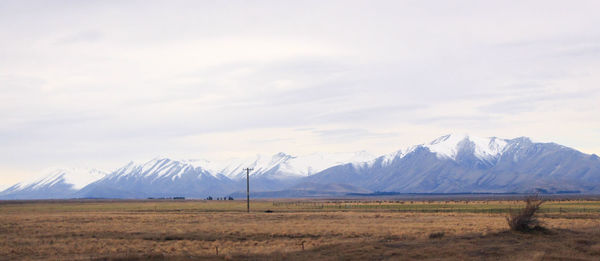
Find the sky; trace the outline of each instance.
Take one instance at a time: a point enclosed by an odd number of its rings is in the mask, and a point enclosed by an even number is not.
[[[0,1],[0,189],[40,173],[44,168],[87,166],[111,171],[131,161],[145,161],[161,155],[178,159],[197,158],[214,160],[280,152],[297,155],[319,152],[345,152],[365,150],[376,155],[427,142],[448,133],[467,133],[474,136],[511,138],[525,136],[537,141],[554,142],[588,153],[600,153],[600,1],[348,1],[46,1]]]

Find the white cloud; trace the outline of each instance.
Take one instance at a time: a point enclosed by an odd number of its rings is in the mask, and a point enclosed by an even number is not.
[[[75,1],[71,2],[3,1],[0,5],[0,151],[1,176],[7,177],[18,171],[32,172],[50,165],[86,164],[111,169],[132,159],[149,158],[156,154],[192,157],[219,158],[271,152],[353,151],[365,149],[377,153],[384,153],[428,140],[448,132],[467,132],[475,135],[508,137],[525,136],[561,143],[591,153],[598,153],[599,106],[600,37],[598,3],[594,1],[435,2],[413,1],[313,1],[291,2],[270,1],[236,2],[131,2]]]

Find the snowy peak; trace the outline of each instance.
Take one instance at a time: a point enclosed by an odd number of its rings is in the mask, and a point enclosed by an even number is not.
[[[304,177],[314,174],[326,168],[356,160],[361,161],[370,157],[366,152],[357,153],[331,154],[313,154],[305,156],[294,156],[283,153],[278,153],[271,155],[259,155],[243,159],[236,159],[220,162],[213,162],[205,160],[194,160],[178,161],[159,157],[142,164],[129,163],[104,178],[89,185],[78,192],[78,197],[124,197],[128,198],[151,197],[168,197],[176,195],[180,195],[195,197],[205,197],[209,195],[225,195],[235,191],[242,190],[246,176],[245,168],[252,168],[252,188],[257,191],[279,189],[293,185]]]
[[[365,151],[357,151],[359,152],[343,153],[315,153],[291,158],[291,159],[283,164],[280,169],[282,172],[295,173],[299,176],[306,177],[331,167],[348,163],[353,163],[353,164],[371,161],[375,156]]]
[[[449,159],[456,160],[459,153],[471,153],[476,157],[482,160],[489,160],[501,154],[507,144],[506,140],[495,138],[497,137],[483,138],[470,136],[466,134],[448,134],[437,138],[430,142],[425,144],[411,146],[382,156],[365,163],[364,166],[371,167],[378,163],[382,168],[389,165],[396,160],[402,159],[421,148],[425,148],[436,155],[439,159]]]
[[[172,160],[167,158],[157,158],[146,163],[141,166],[139,174],[147,177],[150,176],[160,177],[167,176],[177,175],[186,170],[195,168],[190,164]]]
[[[97,169],[73,168],[55,168],[53,169],[48,169],[44,171],[42,176],[27,182],[23,182],[11,187],[15,191],[27,191],[48,189],[58,185],[65,185],[73,190],[77,190],[82,188],[89,184],[102,178],[108,173]]]
[[[365,151],[361,151],[350,153],[315,153],[306,155],[296,156],[281,152],[271,155],[262,155],[258,154],[253,157],[228,159],[223,161],[202,161],[198,160],[193,162],[200,165],[211,173],[216,176],[222,175],[235,180],[245,179],[245,168],[252,168],[250,175],[256,177],[266,177],[276,179],[284,179],[304,177],[316,173],[325,169],[336,165],[354,162],[362,162],[370,160],[375,157]]]
[[[199,198],[210,196],[224,196],[245,189],[246,168],[253,168],[250,188],[254,191],[278,191],[308,182],[319,185],[336,184],[350,184],[358,189],[373,191],[393,191],[411,193],[504,192],[555,191],[591,191],[596,193],[600,191],[600,159],[595,155],[588,155],[555,143],[539,143],[525,137],[510,139],[476,137],[463,134],[451,134],[442,136],[428,143],[412,146],[377,158],[364,151],[349,153],[316,153],[298,156],[280,153],[213,162],[206,160],[176,160],[160,157],[138,164],[130,162],[109,174],[93,169],[52,169],[45,172],[43,176],[34,180],[17,184],[0,193],[0,198],[7,199],[91,198],[136,198],[181,196]]]
[[[138,164],[131,162],[111,173],[107,178],[110,179],[122,179],[135,178],[155,180],[168,178],[173,179],[179,178],[186,173],[203,174],[209,173],[209,172],[200,167],[196,167],[189,161],[177,161],[162,157],[158,157],[142,164]]]
[[[549,193],[598,193],[600,189],[600,158],[554,143],[533,142],[528,138],[522,137],[511,139],[504,139],[493,137],[483,138],[466,135],[445,135],[430,142],[413,147],[377,158],[372,164],[362,164],[358,166],[343,165],[330,168],[307,178],[306,181],[319,184],[348,183],[372,191],[391,191],[405,193],[447,193],[486,192],[505,193],[509,192],[528,193],[534,192]]]
[[[472,150],[472,153],[478,158],[484,160],[489,160],[501,155],[509,143],[510,140],[501,139],[496,137],[492,137],[484,138],[471,136],[464,134],[448,134],[440,137],[427,144],[420,145],[427,148],[432,152],[436,153],[439,158],[445,158],[456,159],[459,152],[467,150]]]

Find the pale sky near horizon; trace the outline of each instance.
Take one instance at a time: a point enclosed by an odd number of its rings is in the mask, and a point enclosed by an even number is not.
[[[144,161],[160,155],[176,158],[218,159],[282,152],[293,154],[366,150],[374,154],[388,153],[408,146],[427,142],[447,133],[468,133],[475,136],[511,138],[525,136],[541,141],[555,142],[589,153],[600,153],[600,1],[122,1],[0,1],[0,189],[54,166],[89,166],[107,170],[118,168],[131,160]]]

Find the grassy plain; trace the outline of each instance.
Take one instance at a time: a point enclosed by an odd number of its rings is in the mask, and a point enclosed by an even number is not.
[[[522,207],[523,203],[518,201],[405,201],[388,200],[372,201],[354,200],[336,201],[330,200],[304,201],[252,201],[252,213],[246,213],[244,201],[171,201],[167,200],[119,201],[72,200],[68,201],[0,201],[0,260],[46,259],[61,260],[128,260],[167,259],[186,260],[191,259],[312,260],[404,260],[409,259],[450,260],[600,260],[600,201],[549,201],[543,205],[540,219],[549,231],[530,234],[510,232],[505,219],[508,212]]]

